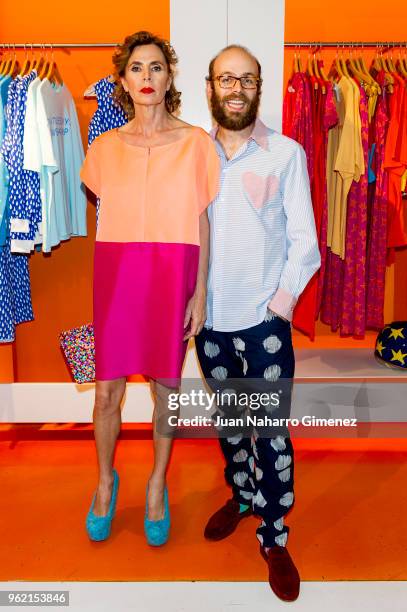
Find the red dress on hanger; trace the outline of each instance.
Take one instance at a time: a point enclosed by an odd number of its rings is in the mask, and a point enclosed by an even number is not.
[[[316,102],[318,90],[314,89],[310,78],[306,73],[298,72],[293,74],[287,86],[283,107],[283,133],[300,143],[304,148],[307,158],[307,162],[314,213],[316,215],[315,202],[313,195],[313,183],[315,172],[315,152],[320,150],[316,142],[316,132],[314,124],[317,118]],[[299,298],[293,313],[293,326],[314,339],[316,297],[317,295],[316,272]],[[317,232],[318,224],[316,218]]]
[[[387,245],[390,250],[389,254],[388,263],[394,262],[394,247],[407,245],[407,234],[401,190],[401,178],[407,167],[407,122],[406,118],[407,108],[407,91],[405,82],[399,75],[391,73],[394,78],[393,93],[390,100],[390,121],[387,136],[385,150],[384,166],[388,174],[388,207],[387,230]]]

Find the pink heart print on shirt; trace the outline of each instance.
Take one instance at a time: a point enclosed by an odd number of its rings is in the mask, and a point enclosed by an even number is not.
[[[279,179],[273,175],[267,175],[266,177],[262,177],[250,171],[248,171],[242,174],[243,187],[253,206],[258,210],[275,195],[279,187]]]

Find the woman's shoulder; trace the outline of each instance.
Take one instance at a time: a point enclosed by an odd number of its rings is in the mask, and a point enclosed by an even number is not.
[[[113,129],[106,131],[95,137],[90,146],[94,148],[98,148],[115,140],[117,128],[113,128]]]
[[[194,125],[178,119],[179,124],[178,124],[176,129],[182,130],[182,131],[185,136],[189,135],[193,135],[198,138],[205,139],[210,138],[210,136],[202,127]]]

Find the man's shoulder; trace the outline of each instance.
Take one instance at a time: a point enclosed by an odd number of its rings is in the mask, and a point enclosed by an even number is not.
[[[295,140],[271,128],[267,127],[267,134],[269,145],[270,152],[273,146],[278,146],[286,150],[288,154],[294,154],[302,145]]]

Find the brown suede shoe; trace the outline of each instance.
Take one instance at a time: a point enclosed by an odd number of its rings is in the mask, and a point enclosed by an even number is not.
[[[235,530],[241,519],[253,514],[251,505],[246,511],[239,512],[240,503],[233,499],[229,499],[223,507],[218,510],[209,520],[205,528],[204,535],[206,539],[217,541],[227,537]]]
[[[278,597],[284,601],[293,601],[298,598],[300,587],[300,577],[297,569],[292,560],[286,547],[276,546],[270,547],[268,554],[261,545],[260,550],[263,557],[267,562],[269,570],[269,582],[273,591]]]

